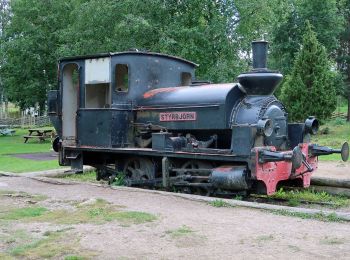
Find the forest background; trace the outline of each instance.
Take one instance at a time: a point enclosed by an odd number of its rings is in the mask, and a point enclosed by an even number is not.
[[[269,59],[268,68],[281,71],[289,79],[299,70],[294,68],[306,62],[296,61],[303,46],[305,34],[314,35],[317,42],[326,53],[327,65],[331,73],[331,80],[326,81],[335,89],[334,95],[341,96],[350,104],[350,0],[249,0],[71,0],[0,0],[0,98],[13,102],[23,109],[33,106],[38,102],[43,109],[46,100],[47,90],[57,88],[57,61],[60,57],[105,52],[116,52],[128,50],[132,48],[175,55],[198,63],[197,78],[214,82],[234,82],[237,75],[248,70],[251,63],[251,40],[263,39],[270,42]],[[284,97],[280,89],[289,84],[286,79],[275,95]],[[350,121],[350,110],[346,118]]]

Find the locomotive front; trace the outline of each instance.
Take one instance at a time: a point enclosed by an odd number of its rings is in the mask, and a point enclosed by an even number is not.
[[[328,147],[319,146],[315,144],[310,144],[310,135],[316,134],[318,130],[319,124],[318,120],[313,116],[309,116],[304,123],[288,123],[288,116],[287,111],[283,104],[274,97],[273,93],[284,76],[278,72],[268,70],[266,65],[267,55],[267,42],[263,41],[257,41],[252,43],[253,57],[253,68],[250,72],[239,75],[238,79],[241,89],[247,94],[234,109],[232,119],[232,149],[233,153],[251,155],[251,160],[248,164],[250,169],[250,180],[253,180],[253,185],[256,191],[262,190],[268,194],[273,194],[279,184],[286,183],[306,187],[310,186],[311,173],[317,169],[317,156],[340,152],[342,160],[346,161],[349,156],[349,148],[348,143],[344,143],[341,149],[332,149]],[[251,151],[244,152],[241,147],[252,147]]]
[[[267,55],[267,42],[263,41],[252,42],[253,52],[253,70],[238,76],[238,83],[228,84],[201,84],[190,87],[166,88],[151,90],[145,93],[139,103],[140,107],[137,118],[137,122],[144,125],[154,122],[164,130],[162,133],[153,133],[153,138],[149,139],[153,149],[178,151],[192,153],[202,153],[210,156],[206,160],[207,164],[197,164],[195,168],[202,168],[185,172],[187,176],[197,176],[208,167],[212,168],[209,174],[202,176],[208,178],[208,183],[220,192],[227,191],[239,191],[248,190],[261,193],[273,194],[279,184],[288,182],[303,187],[309,187],[311,174],[317,167],[317,156],[332,153],[341,153],[344,161],[348,159],[348,143],[343,144],[342,149],[337,150],[310,144],[310,135],[317,133],[319,123],[317,119],[311,116],[303,123],[288,123],[288,116],[286,108],[273,94],[284,76],[278,72],[269,70],[266,65]],[[168,147],[157,140],[164,137],[168,139]],[[224,156],[230,156],[230,160],[223,161]],[[213,155],[221,154],[219,159]]]

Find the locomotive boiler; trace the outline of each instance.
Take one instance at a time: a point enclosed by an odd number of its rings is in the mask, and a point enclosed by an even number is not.
[[[318,156],[334,153],[340,153],[343,160],[348,160],[349,148],[346,142],[339,150],[310,143],[310,135],[317,133],[319,122],[312,116],[305,119],[304,123],[289,123],[287,109],[273,94],[283,77],[279,72],[269,70],[266,65],[267,53],[267,42],[263,41],[252,42],[253,69],[238,76],[237,83],[214,84],[204,81],[197,81],[195,77],[196,64],[187,60],[163,54],[149,52],[133,51],[63,58],[58,61],[58,89],[49,92],[48,97],[49,115],[58,135],[53,144],[53,149],[59,153],[59,165],[70,165],[76,173],[82,170],[83,165],[90,165],[96,168],[97,180],[107,179],[111,184],[117,176],[123,176],[126,185],[130,186],[175,188],[187,192],[207,195],[257,192],[256,193],[273,194],[279,185],[286,184],[304,187],[309,187],[312,172],[317,169]]]

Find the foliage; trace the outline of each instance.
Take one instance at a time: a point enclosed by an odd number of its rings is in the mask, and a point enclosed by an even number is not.
[[[122,172],[118,172],[118,173],[114,181],[111,185],[114,186],[125,186],[126,184],[126,180],[127,182],[125,174]]]
[[[188,1],[162,0],[140,1],[127,0],[123,1],[99,0],[92,0],[84,3],[71,13],[75,20],[63,33],[61,39],[64,43],[59,50],[60,56],[87,54],[98,52],[116,52],[131,49],[146,50],[171,54],[188,59],[200,64],[197,73],[199,77],[217,81],[232,80],[239,70],[239,60],[236,47],[228,36],[228,28],[230,19],[234,14],[233,1],[224,1],[198,0]]]
[[[304,121],[307,116],[316,116],[318,119],[323,120],[328,118],[334,110],[336,106],[336,92],[335,87],[332,81],[333,73],[325,49],[318,41],[310,23],[306,22],[306,31],[303,37],[303,44],[301,49],[296,58],[291,74],[287,76],[286,81],[283,86],[281,96],[282,100],[288,109],[290,118],[296,121]]]
[[[343,73],[344,77],[345,84],[342,84],[342,95],[347,98],[348,104],[348,110],[347,121],[350,121],[350,64],[350,0],[342,0],[344,1],[339,1],[342,13],[342,15],[345,19],[345,25],[340,35],[340,46],[337,51],[338,51],[337,61],[338,69]]]
[[[341,9],[338,5],[339,0],[315,0],[311,1],[307,0],[297,0],[295,1],[280,1],[284,3],[284,9],[282,11],[283,15],[280,15],[280,19],[276,21],[275,25],[271,33],[272,43],[272,67],[279,70],[285,74],[289,74],[292,70],[293,62],[297,54],[301,47],[304,32],[303,28],[306,21],[309,21],[316,33],[317,39],[326,49],[326,53],[336,58],[336,51],[339,46],[339,36],[344,24],[344,18],[339,13]]]
[[[58,1],[12,0],[10,3],[12,15],[11,16],[11,22],[5,25],[1,53],[1,70],[2,80],[8,96],[9,100],[15,102],[22,108],[34,106],[37,101],[43,110],[46,97],[46,90],[52,88],[56,83],[56,69],[57,55],[56,50],[59,45],[59,36],[62,29],[66,28],[69,21],[68,16],[74,5],[74,1]]]
[[[56,60],[63,56],[90,54],[101,52],[118,52],[133,48],[176,55],[194,61],[200,65],[197,71],[198,78],[218,82],[232,82],[240,72],[246,71],[251,58],[250,41],[263,38],[272,41],[270,67],[289,75],[296,55],[300,49],[304,24],[307,19],[313,25],[318,39],[326,48],[327,54],[333,57],[342,57],[337,60],[340,70],[345,71],[348,66],[347,41],[349,33],[344,25],[344,17],[349,17],[349,0],[293,0],[271,0],[267,1],[253,0],[193,0],[189,1],[167,0],[126,0],[122,1],[106,0],[66,0],[58,1],[12,0],[9,7],[1,9],[1,30],[0,67],[1,77],[0,82],[9,99],[24,108],[32,106],[37,102],[44,108],[47,90],[57,87],[56,70]],[[342,78],[335,74],[332,79],[337,81],[338,89],[343,89]],[[8,4],[8,0],[1,0],[1,3]],[[338,42],[342,30],[344,36]]]

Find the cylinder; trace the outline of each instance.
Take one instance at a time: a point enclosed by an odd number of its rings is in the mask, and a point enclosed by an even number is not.
[[[245,166],[241,166],[227,165],[228,166],[223,166],[216,168],[214,168],[211,175],[209,179],[215,188],[217,188],[225,190],[234,190],[239,191],[248,189],[247,177],[246,168]]]
[[[266,41],[253,41],[252,44],[253,63],[253,69],[258,69],[267,68],[267,58],[268,42]]]

